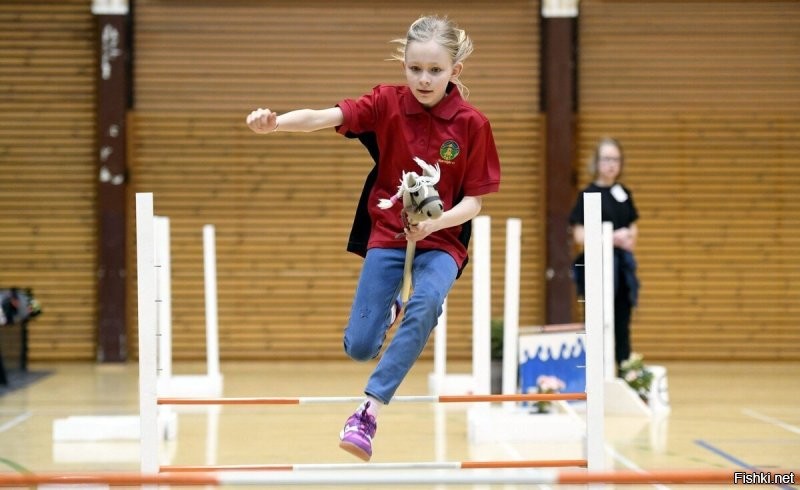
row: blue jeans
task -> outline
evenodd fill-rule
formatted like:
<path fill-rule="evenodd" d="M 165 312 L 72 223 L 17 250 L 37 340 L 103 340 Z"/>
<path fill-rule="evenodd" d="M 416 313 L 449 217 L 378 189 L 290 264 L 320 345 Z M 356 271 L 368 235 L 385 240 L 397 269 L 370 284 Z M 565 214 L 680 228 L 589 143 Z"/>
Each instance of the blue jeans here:
<path fill-rule="evenodd" d="M 437 250 L 418 251 L 414 259 L 412 271 L 412 291 L 401 323 L 390 344 L 386 349 L 367 383 L 364 393 L 388 404 L 401 383 L 423 350 L 432 331 L 441 315 L 443 303 L 456 278 L 458 265 L 448 253 Z M 387 249 L 373 248 L 368 251 L 364 260 L 347 327 L 344 332 L 344 350 L 352 358 L 359 361 L 367 361 L 378 356 L 389 327 L 390 309 L 401 290 L 406 249 Z"/>

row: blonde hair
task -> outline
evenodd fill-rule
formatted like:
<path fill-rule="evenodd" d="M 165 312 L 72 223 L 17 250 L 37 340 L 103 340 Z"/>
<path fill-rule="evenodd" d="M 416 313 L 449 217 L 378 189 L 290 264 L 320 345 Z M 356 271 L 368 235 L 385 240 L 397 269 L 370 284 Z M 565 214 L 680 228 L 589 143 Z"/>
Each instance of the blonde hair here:
<path fill-rule="evenodd" d="M 622 175 L 624 167 L 624 151 L 620 141 L 612 137 L 607 136 L 600 139 L 595 146 L 594 150 L 588 163 L 588 170 L 592 178 L 597 178 L 598 164 L 600 157 L 601 148 L 607 145 L 616 147 L 620 155 L 620 169 L 618 177 L 619 179 Z"/>
<path fill-rule="evenodd" d="M 473 45 L 471 40 L 464 30 L 457 27 L 455 23 L 451 21 L 446 17 L 432 16 L 422 16 L 412 23 L 408 30 L 406 37 L 392 40 L 391 42 L 398 44 L 396 52 L 392 55 L 392 59 L 405 62 L 405 53 L 407 45 L 412 42 L 426 42 L 434 40 L 449 52 L 452 64 L 463 63 L 473 50 Z M 469 92 L 465 85 L 456 77 L 452 80 L 464 98 L 468 96 Z"/>

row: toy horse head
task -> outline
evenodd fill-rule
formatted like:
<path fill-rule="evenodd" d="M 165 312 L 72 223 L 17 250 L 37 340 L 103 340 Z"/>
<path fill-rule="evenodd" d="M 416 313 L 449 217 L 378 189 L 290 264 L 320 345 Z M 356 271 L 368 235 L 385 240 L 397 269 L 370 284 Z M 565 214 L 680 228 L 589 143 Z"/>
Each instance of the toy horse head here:
<path fill-rule="evenodd" d="M 414 172 L 403 173 L 401 184 L 404 211 L 407 215 L 409 223 L 414 224 L 430 219 L 437 219 L 442 215 L 444 206 L 435 186 L 440 178 L 440 170 L 438 166 L 431 166 L 421 159 L 414 157 L 415 162 L 422 168 L 423 172 L 421 176 Z"/>
<path fill-rule="evenodd" d="M 435 187 L 440 178 L 440 170 L 438 166 L 431 166 L 421 159 L 414 156 L 415 162 L 424 170 L 421 176 L 415 172 L 403 172 L 397 194 L 388 199 L 379 199 L 378 207 L 382 209 L 389 209 L 402 198 L 404 219 L 409 224 L 415 224 L 430 219 L 437 219 L 442 215 L 444 206 Z"/>

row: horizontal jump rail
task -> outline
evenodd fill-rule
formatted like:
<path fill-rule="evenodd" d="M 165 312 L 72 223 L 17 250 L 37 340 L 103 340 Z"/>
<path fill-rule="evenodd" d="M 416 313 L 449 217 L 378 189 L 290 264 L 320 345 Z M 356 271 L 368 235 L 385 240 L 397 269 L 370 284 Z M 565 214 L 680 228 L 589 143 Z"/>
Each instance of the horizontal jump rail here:
<path fill-rule="evenodd" d="M 753 471 L 736 471 L 732 469 L 690 470 L 661 470 L 648 472 L 632 471 L 611 471 L 591 472 L 582 470 L 564 471 L 552 469 L 485 469 L 471 472 L 456 470 L 400 470 L 374 471 L 354 470 L 346 472 L 338 471 L 313 471 L 303 472 L 257 471 L 143 474 L 137 473 L 64 473 L 24 474 L 10 473 L 0 474 L 0 486 L 65 485 L 90 485 L 129 486 L 152 485 L 251 485 L 255 486 L 302 485 L 349 486 L 360 485 L 428 485 L 437 484 L 470 485 L 517 484 L 521 485 L 542 484 L 587 484 L 598 483 L 621 484 L 734 484 L 735 473 L 748 474 Z"/>
<path fill-rule="evenodd" d="M 164 397 L 156 399 L 159 405 L 289 405 L 335 403 L 359 403 L 364 400 L 363 396 L 320 396 L 316 397 L 244 397 L 222 398 L 188 398 Z M 459 403 L 482 402 L 520 402 L 586 400 L 586 393 L 554 393 L 550 394 L 507 394 L 485 395 L 399 396 L 393 397 L 392 402 L 403 403 Z"/>
<path fill-rule="evenodd" d="M 217 465 L 171 465 L 161 466 L 160 473 L 173 473 L 184 472 L 188 473 L 216 471 L 307 471 L 330 470 L 388 470 L 411 469 L 474 469 L 521 468 L 586 467 L 588 462 L 584 459 L 566 459 L 562 460 L 529 460 L 507 461 L 479 461 L 421 462 L 371 463 L 287 464 Z"/>

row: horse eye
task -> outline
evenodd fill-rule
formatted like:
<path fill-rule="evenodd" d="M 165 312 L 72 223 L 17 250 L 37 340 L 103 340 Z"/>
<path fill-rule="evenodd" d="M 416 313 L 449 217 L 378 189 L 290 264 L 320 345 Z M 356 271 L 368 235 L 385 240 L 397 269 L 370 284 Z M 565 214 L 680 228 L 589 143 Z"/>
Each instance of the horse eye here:
<path fill-rule="evenodd" d="M 415 197 L 416 197 L 420 194 L 419 193 L 418 191 L 414 192 L 411 194 Z"/>

